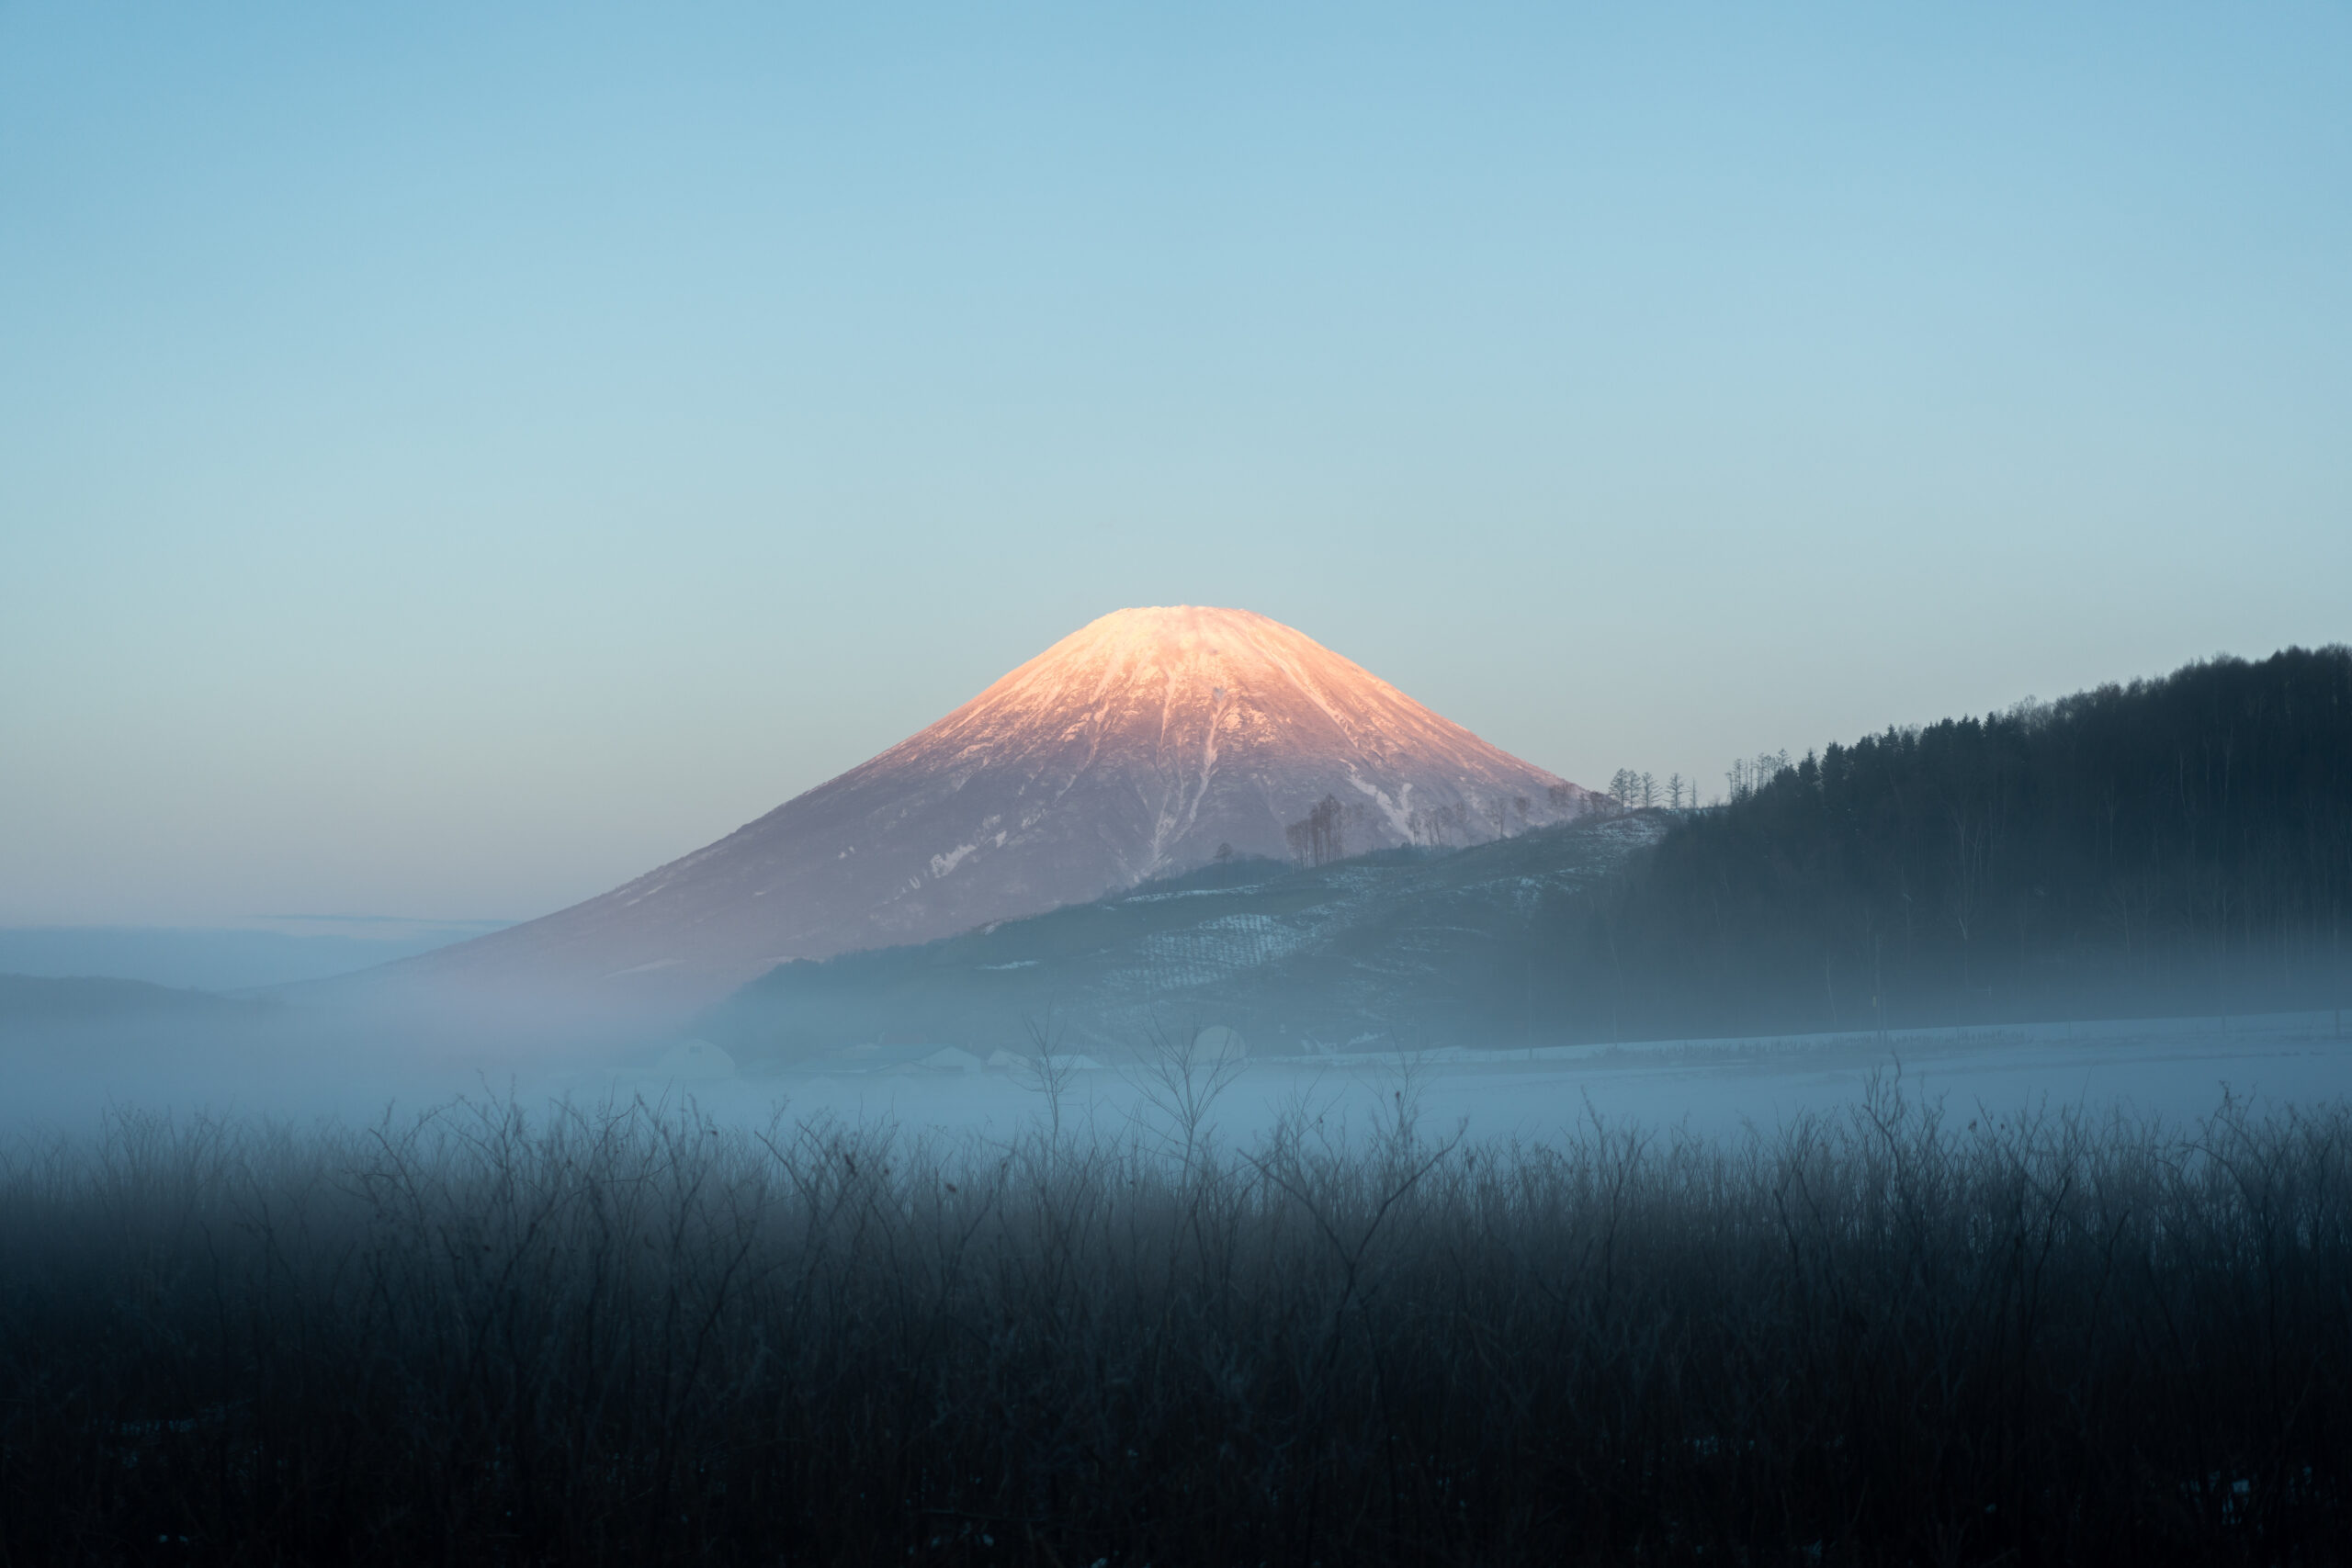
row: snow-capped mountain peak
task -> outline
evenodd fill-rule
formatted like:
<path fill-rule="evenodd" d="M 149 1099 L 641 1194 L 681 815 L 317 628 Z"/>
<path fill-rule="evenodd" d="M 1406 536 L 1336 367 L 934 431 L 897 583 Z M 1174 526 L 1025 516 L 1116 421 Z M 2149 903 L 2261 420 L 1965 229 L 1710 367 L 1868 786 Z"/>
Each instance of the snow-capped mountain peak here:
<path fill-rule="evenodd" d="M 1230 853 L 1322 860 L 1398 844 L 1478 842 L 1577 814 L 1586 792 L 1494 748 L 1296 630 L 1246 610 L 1178 606 L 1119 610 L 1079 629 L 920 733 L 711 844 L 596 899 L 401 965 L 417 979 L 606 990 L 686 1006 L 710 999 L 785 960 L 924 940 L 1080 900 Z"/>

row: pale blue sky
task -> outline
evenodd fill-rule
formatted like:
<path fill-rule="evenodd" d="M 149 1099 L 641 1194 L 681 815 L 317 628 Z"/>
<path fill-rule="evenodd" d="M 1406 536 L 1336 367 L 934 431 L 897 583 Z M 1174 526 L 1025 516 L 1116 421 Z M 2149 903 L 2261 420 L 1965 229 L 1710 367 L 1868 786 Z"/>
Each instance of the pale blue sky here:
<path fill-rule="evenodd" d="M 1727 758 L 2163 670 L 2196 655 L 2352 637 L 2352 19 L 2345 6 L 922 8 L 0 6 L 0 922 L 237 921 L 288 909 L 521 918 L 591 894 L 717 835 L 896 740 L 1096 614 L 1138 603 L 1237 604 L 1286 620 L 1518 754 L 1593 784 L 1622 765 L 1719 775 Z"/>

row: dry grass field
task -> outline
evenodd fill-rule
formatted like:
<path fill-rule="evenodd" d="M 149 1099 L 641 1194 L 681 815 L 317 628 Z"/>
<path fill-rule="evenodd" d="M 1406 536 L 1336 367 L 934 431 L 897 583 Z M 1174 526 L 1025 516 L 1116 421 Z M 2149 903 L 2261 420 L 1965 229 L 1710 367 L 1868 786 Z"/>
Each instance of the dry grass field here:
<path fill-rule="evenodd" d="M 1241 1147 L 1215 1135 L 1207 1084 L 1177 1074 L 1154 1122 L 1114 1139 L 1037 1129 L 1001 1142 L 817 1121 L 731 1131 L 681 1109 L 466 1103 L 364 1131 L 118 1115 L 96 1139 L 17 1143 L 0 1172 L 0 1562 L 880 1563 L 2267 1562 L 2338 1562 L 2352 1534 L 2352 1109 L 2254 1115 L 2233 1102 L 2182 1128 L 2066 1113 L 1968 1123 L 1882 1087 L 1853 1112 L 1721 1141 L 1600 1125 L 1542 1146 L 1432 1136 L 1400 1081 L 1385 1128 L 1333 1137 L 1305 1111 Z"/>

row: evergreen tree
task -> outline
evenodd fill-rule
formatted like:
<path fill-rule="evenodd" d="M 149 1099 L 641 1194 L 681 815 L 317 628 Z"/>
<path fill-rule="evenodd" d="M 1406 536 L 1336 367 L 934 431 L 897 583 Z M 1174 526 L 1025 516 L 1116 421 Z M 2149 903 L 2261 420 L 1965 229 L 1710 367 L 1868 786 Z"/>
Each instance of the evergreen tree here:
<path fill-rule="evenodd" d="M 1818 1028 L 1845 1018 L 1854 998 L 1872 998 L 1891 1024 L 2068 1011 L 2343 1005 L 2352 969 L 2352 649 L 2196 662 L 2168 676 L 1832 745 L 1792 766 L 1781 752 L 1733 763 L 1725 807 L 1684 818 L 1613 886 L 1600 914 L 1566 913 L 1555 938 L 1564 997 L 1608 987 L 1656 1029 Z M 1624 801 L 1640 780 L 1621 771 L 1611 790 Z"/>

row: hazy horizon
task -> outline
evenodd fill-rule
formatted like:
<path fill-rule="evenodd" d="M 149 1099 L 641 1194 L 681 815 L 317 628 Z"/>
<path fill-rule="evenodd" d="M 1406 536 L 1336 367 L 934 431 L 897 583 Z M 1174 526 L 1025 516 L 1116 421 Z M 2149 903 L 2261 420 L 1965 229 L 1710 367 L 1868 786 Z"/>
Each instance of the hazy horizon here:
<path fill-rule="evenodd" d="M 1338 11 L 810 17 L 735 7 L 660 18 L 442 7 L 369 15 L 30 7 L 0 18 L 0 925 L 239 925 L 286 908 L 528 919 L 699 847 L 910 734 L 1095 615 L 1136 604 L 1235 604 L 1293 626 L 1519 758 L 1596 788 L 1621 766 L 1719 781 L 1727 761 L 2168 671 L 2195 657 L 2342 640 L 2351 559 L 2352 265 L 2352 20 L 2339 10 L 2087 13 Z"/>

